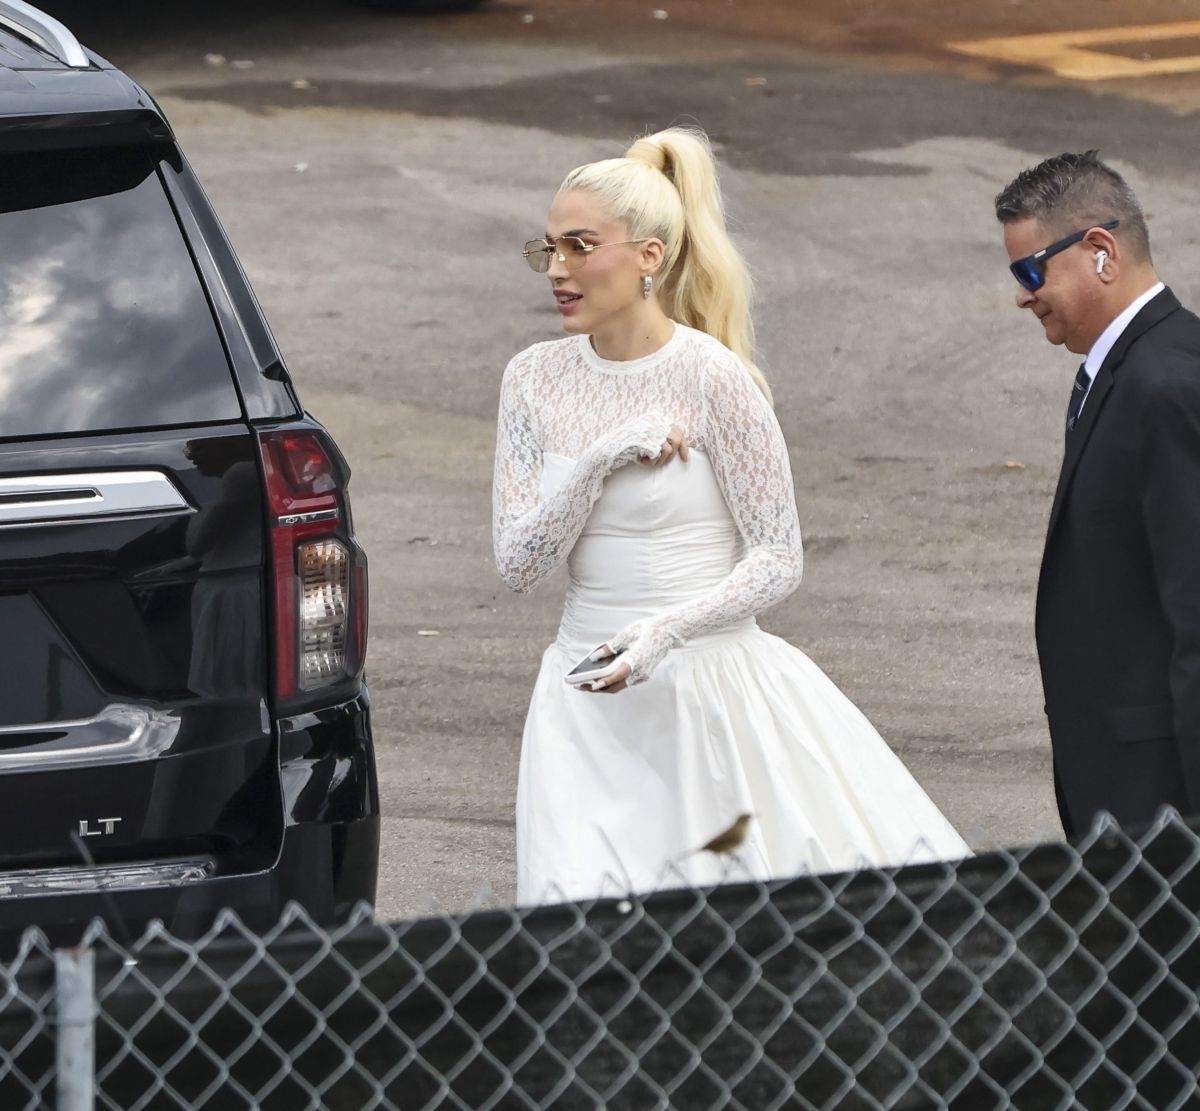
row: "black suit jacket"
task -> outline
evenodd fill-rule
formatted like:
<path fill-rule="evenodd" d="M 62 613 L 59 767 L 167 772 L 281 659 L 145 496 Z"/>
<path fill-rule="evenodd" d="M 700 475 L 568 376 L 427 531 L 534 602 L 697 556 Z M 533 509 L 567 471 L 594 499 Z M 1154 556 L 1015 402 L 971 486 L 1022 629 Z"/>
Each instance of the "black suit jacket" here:
<path fill-rule="evenodd" d="M 1186 814 L 1200 811 L 1200 318 L 1182 307 L 1170 290 L 1164 290 L 1143 307 L 1111 350 L 1094 381 L 1075 430 L 1070 434 L 1051 514 L 1038 590 L 1036 632 L 1052 743 L 1059 808 L 1067 835 L 1086 831 L 1098 810 L 1108 810 L 1123 824 L 1150 821 L 1159 806 L 1170 803 Z"/>

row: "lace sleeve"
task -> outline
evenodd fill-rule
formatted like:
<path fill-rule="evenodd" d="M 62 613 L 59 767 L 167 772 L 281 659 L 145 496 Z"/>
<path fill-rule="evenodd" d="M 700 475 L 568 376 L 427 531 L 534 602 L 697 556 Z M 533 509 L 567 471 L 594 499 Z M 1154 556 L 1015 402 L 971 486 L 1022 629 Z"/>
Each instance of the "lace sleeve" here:
<path fill-rule="evenodd" d="M 777 419 L 768 402 L 742 366 L 717 357 L 708 371 L 702 436 L 718 481 L 745 544 L 745 553 L 728 577 L 704 596 L 623 629 L 610 644 L 631 666 L 630 684 L 645 681 L 670 648 L 763 611 L 792 593 L 800 582 L 803 564 L 801 537 L 788 454 Z"/>
<path fill-rule="evenodd" d="M 512 589 L 521 593 L 531 589 L 569 554 L 603 488 L 606 475 L 642 456 L 656 456 L 671 427 L 671 422 L 656 412 L 635 417 L 597 440 L 580 456 L 567 480 L 550 498 L 541 501 L 542 440 L 534 413 L 523 394 L 516 359 L 505 372 L 501 392 L 493 486 L 493 539 L 496 564 L 502 580 Z"/>

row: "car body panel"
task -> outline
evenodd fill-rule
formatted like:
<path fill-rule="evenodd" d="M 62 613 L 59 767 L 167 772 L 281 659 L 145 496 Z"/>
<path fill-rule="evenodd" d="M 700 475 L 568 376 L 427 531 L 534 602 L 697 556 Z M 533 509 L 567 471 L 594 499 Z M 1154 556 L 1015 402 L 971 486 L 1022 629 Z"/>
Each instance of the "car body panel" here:
<path fill-rule="evenodd" d="M 193 247 L 195 262 L 211 298 L 212 308 L 227 349 L 248 420 L 254 423 L 283 420 L 301 415 L 301 407 L 282 356 L 226 234 L 208 198 L 186 159 L 181 158 L 177 164 L 163 161 L 161 173 L 187 239 Z"/>
<path fill-rule="evenodd" d="M 270 925 L 291 899 L 319 921 L 331 921 L 375 894 L 380 818 L 368 698 L 361 671 L 366 615 L 366 560 L 352 532 L 345 460 L 318 422 L 303 414 L 286 366 L 227 237 L 153 97 L 93 53 L 90 68 L 72 69 L 0 29 L 0 149 L 10 173 L 0 183 L 0 225 L 10 249 L 0 261 L 0 377 L 8 402 L 0 417 L 0 943 L 10 947 L 21 928 L 36 924 L 54 940 L 69 944 L 95 915 L 120 932 L 135 932 L 155 917 L 185 935 L 205 929 L 221 907 L 232 907 L 249 924 Z M 329 458 L 340 510 L 326 532 L 350 553 L 358 641 L 344 671 L 323 687 L 277 698 L 272 679 L 278 656 L 277 521 L 268 514 L 262 438 L 295 432 L 318 438 Z M 61 173 L 28 171 L 41 158 Z M 72 173 L 94 155 L 96 174 Z"/>
<path fill-rule="evenodd" d="M 155 845 L 155 852 L 233 849 L 262 838 L 278 840 L 278 785 L 268 713 L 262 507 L 255 440 L 245 426 L 61 439 L 26 445 L 0 444 L 0 479 L 14 475 L 157 470 L 180 492 L 187 509 L 80 521 L 47 521 L 0 528 L 0 611 L 18 619 L 19 638 L 0 641 L 0 674 L 23 678 L 0 703 L 0 773 L 27 749 L 34 759 L 10 773 L 23 781 L 0 812 L 0 839 L 6 859 L 42 864 L 79 863 L 78 822 L 116 816 L 121 824 L 88 845 L 98 858 L 111 859 Z M 139 709 L 157 721 L 162 747 L 151 755 L 125 744 L 121 729 L 99 730 L 90 722 L 122 708 L 133 734 Z M 46 737 L 57 732 L 59 749 L 47 747 Z M 78 757 L 90 736 L 90 760 Z"/>

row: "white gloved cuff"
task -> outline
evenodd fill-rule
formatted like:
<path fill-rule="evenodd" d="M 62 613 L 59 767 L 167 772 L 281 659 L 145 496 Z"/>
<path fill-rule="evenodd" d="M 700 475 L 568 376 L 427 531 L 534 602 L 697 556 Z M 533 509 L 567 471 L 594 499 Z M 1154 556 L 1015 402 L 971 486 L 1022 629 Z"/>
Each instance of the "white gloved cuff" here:
<path fill-rule="evenodd" d="M 629 687 L 646 681 L 671 648 L 682 642 L 665 626 L 652 620 L 642 620 L 631 623 L 619 632 L 609 642 L 609 646 L 631 667 L 631 673 L 626 682 Z"/>

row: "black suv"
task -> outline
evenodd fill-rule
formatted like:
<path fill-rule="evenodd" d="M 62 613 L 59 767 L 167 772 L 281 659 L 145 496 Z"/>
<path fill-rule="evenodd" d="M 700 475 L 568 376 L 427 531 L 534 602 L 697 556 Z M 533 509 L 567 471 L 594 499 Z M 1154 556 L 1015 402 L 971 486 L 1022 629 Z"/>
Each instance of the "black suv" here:
<path fill-rule="evenodd" d="M 367 615 L 366 560 L 353 532 L 344 459 L 322 426 L 304 413 L 259 307 L 214 212 L 154 100 L 125 75 L 88 51 L 57 21 L 17 0 L 0 0 L 0 936 L 37 924 L 56 940 L 68 940 L 95 915 L 130 933 L 156 917 L 180 934 L 204 929 L 225 905 L 253 924 L 273 924 L 288 899 L 327 922 L 375 894 L 379 836 L 378 795 L 363 669 Z"/>

